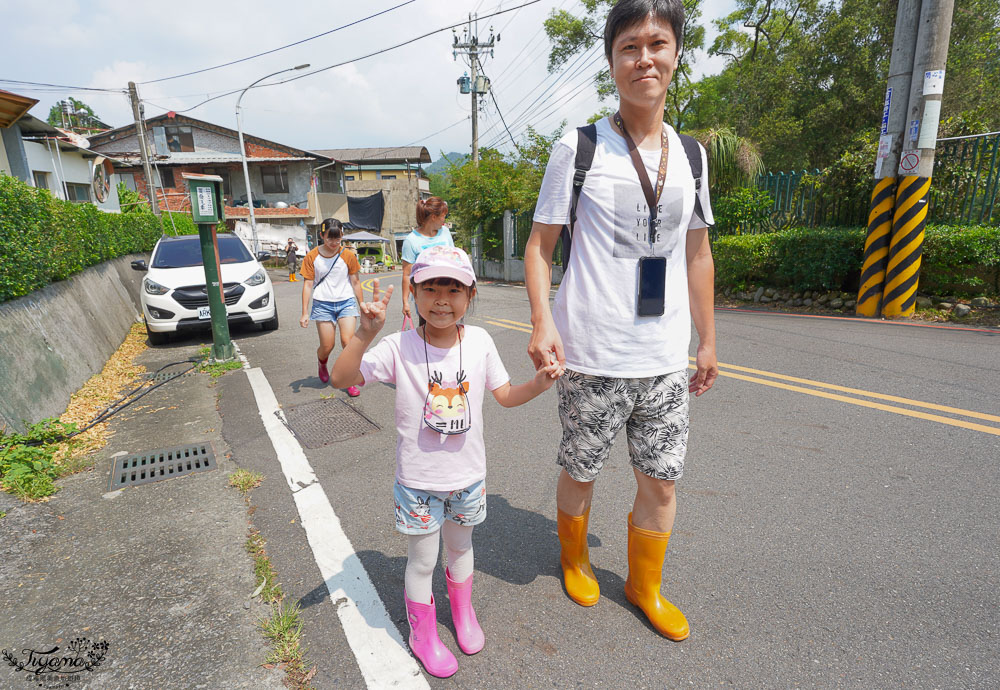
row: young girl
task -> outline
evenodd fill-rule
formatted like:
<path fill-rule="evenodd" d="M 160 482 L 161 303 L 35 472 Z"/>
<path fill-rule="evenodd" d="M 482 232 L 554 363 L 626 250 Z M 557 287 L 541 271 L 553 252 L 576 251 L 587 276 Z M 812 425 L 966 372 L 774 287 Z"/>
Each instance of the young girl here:
<path fill-rule="evenodd" d="M 476 292 L 474 271 L 464 250 L 437 245 L 422 252 L 413 263 L 411 281 L 421 325 L 416 329 L 385 336 L 371 351 L 365 351 L 384 324 L 392 285 L 380 299 L 378 281 L 374 283 L 373 302 L 361 304 L 360 328 L 333 365 L 330 377 L 335 386 L 360 385 L 373 381 L 396 384 L 397 463 L 394 493 L 396 529 L 409 536 L 404 596 L 410 626 L 409 647 L 431 675 L 445 678 L 457 672 L 457 659 L 438 637 L 435 604 L 432 595 L 432 576 L 438 557 L 440 530 L 447 552 L 446 584 L 459 647 L 467 654 L 475 654 L 484 646 L 484 637 L 471 604 L 473 563 L 472 530 L 486 516 L 485 462 L 482 404 L 484 390 L 490 390 L 501 405 L 511 407 L 525 403 L 549 388 L 562 372 L 557 362 L 540 369 L 531 381 L 513 387 L 492 339 L 484 329 L 459 324 Z"/>
<path fill-rule="evenodd" d="M 319 245 L 308 253 L 303 260 L 301 270 L 303 278 L 301 327 L 306 328 L 310 319 L 316 322 L 320 343 L 317 351 L 319 379 L 326 384 L 330 379 L 326 364 L 335 345 L 336 329 L 339 324 L 341 344 L 345 349 L 354 334 L 359 313 L 358 306 L 363 299 L 359 277 L 360 267 L 354 251 L 341 247 L 343 229 L 340 221 L 331 218 L 323 221 L 319 234 Z M 351 385 L 346 390 L 351 397 L 358 397 L 361 393 L 356 386 Z M 311 297 L 312 309 L 308 311 Z"/>
<path fill-rule="evenodd" d="M 417 200 L 416 217 L 418 226 L 405 239 L 402 247 L 401 258 L 403 275 L 402 280 L 402 311 L 405 318 L 411 316 L 410 295 L 410 274 L 413 263 L 422 251 L 433 246 L 454 246 L 452 236 L 448 228 L 443 226 L 448 213 L 448 203 L 439 197 L 433 196 L 427 199 Z"/>

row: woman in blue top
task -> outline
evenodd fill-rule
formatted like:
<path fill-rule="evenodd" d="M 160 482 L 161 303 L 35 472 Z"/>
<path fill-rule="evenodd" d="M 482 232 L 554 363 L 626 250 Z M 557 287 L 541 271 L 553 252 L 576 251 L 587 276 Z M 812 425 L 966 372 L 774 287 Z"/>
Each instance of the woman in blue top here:
<path fill-rule="evenodd" d="M 403 270 L 402 281 L 402 310 L 404 317 L 411 317 L 410 297 L 410 276 L 411 266 L 423 250 L 435 246 L 455 246 L 450 231 L 443 226 L 448 210 L 447 202 L 439 197 L 433 196 L 423 200 L 418 200 L 416 211 L 417 227 L 404 239 L 401 256 Z"/>

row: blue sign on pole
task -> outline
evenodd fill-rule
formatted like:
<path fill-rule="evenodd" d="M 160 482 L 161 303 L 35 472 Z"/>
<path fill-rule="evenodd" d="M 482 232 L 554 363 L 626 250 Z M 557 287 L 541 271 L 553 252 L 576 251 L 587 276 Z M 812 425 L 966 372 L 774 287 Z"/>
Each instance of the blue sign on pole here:
<path fill-rule="evenodd" d="M 888 128 L 889 114 L 892 95 L 892 89 L 890 86 L 886 91 L 883 110 L 881 134 L 884 135 L 888 133 Z"/>

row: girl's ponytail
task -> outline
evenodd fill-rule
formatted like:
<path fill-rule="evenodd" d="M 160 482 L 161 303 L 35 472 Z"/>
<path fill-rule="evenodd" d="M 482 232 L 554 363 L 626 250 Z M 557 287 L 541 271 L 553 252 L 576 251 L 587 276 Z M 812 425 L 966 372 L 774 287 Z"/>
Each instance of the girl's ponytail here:
<path fill-rule="evenodd" d="M 432 196 L 427 199 L 421 199 L 417 201 L 416 212 L 416 218 L 418 226 L 422 226 L 431 215 L 447 215 L 448 211 L 448 204 L 442 199 L 436 196 Z"/>

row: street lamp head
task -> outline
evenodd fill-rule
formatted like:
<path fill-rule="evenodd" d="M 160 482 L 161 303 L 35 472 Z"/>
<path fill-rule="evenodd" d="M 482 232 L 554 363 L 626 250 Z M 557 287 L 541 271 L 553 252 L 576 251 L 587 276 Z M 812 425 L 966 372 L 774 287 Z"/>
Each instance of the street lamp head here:
<path fill-rule="evenodd" d="M 311 65 L 308 63 L 300 65 L 294 67 L 294 70 L 301 70 L 310 67 L 310 66 Z"/>

